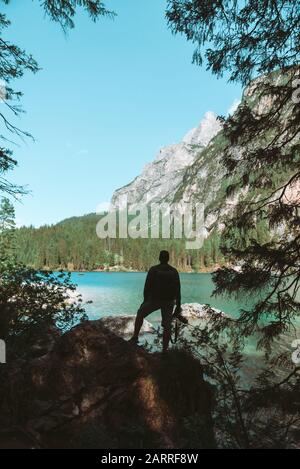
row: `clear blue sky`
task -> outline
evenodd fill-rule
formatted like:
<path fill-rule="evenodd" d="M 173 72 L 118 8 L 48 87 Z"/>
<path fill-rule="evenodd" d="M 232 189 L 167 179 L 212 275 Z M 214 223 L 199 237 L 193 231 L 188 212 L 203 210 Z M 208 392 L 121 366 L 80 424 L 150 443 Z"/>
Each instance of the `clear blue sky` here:
<path fill-rule="evenodd" d="M 132 180 L 147 162 L 151 161 L 160 147 L 179 141 L 188 130 L 198 124 L 206 111 L 210 110 L 225 115 L 235 99 L 240 99 L 241 90 L 238 85 L 228 84 L 226 78 L 218 80 L 205 70 L 191 63 L 193 48 L 183 37 L 173 36 L 168 29 L 164 16 L 165 0 L 107 0 L 106 5 L 119 14 L 113 21 L 103 18 L 94 25 L 81 10 L 76 19 L 76 28 L 65 36 L 58 25 L 45 18 L 37 0 L 11 0 L 11 4 L 4 8 L 12 23 L 5 36 L 34 55 L 42 69 L 37 75 L 27 74 L 14 85 L 24 92 L 23 104 L 26 114 L 21 116 L 19 125 L 34 135 L 36 142 L 27 141 L 14 151 L 19 164 L 12 177 L 14 182 L 27 185 L 31 191 L 16 208 L 17 223 L 39 225 L 94 211 L 99 203 L 110 200 L 113 191 Z"/>

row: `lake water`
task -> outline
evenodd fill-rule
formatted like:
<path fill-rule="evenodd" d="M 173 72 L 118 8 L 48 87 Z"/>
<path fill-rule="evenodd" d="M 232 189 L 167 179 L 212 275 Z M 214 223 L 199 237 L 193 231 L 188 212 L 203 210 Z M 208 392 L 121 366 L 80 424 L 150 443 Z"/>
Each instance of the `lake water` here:
<path fill-rule="evenodd" d="M 146 273 L 126 273 L 104 272 L 91 272 L 87 273 L 72 273 L 72 281 L 78 285 L 78 290 L 82 295 L 84 301 L 94 301 L 91 305 L 86 305 L 86 310 L 90 319 L 97 319 L 104 316 L 110 315 L 135 314 L 143 299 L 143 289 L 146 276 Z M 246 308 L 251 306 L 250 302 L 221 297 L 212 297 L 214 286 L 211 274 L 206 273 L 192 274 L 180 273 L 182 294 L 182 303 L 195 303 L 208 304 L 223 311 L 232 317 L 237 317 L 239 312 L 240 308 Z M 159 318 L 159 313 L 153 314 L 152 318 Z"/>
<path fill-rule="evenodd" d="M 88 272 L 90 273 L 72 273 L 71 277 L 73 282 L 78 285 L 78 292 L 82 294 L 83 302 L 92 301 L 92 304 L 86 305 L 86 311 L 90 319 L 94 320 L 106 316 L 127 314 L 134 315 L 138 309 L 143 299 L 143 289 L 146 276 L 146 273 Z M 224 297 L 212 297 L 214 286 L 211 274 L 206 273 L 192 274 L 180 274 L 182 295 L 182 303 L 191 303 L 210 304 L 211 306 L 221 310 L 233 318 L 238 318 L 240 309 L 250 309 L 253 303 L 256 299 L 246 301 L 245 297 L 237 299 Z M 247 360 L 243 370 L 242 377 L 243 381 L 250 382 L 261 358 L 261 353 L 256 348 L 256 341 L 250 338 L 244 351 Z M 160 321 L 160 313 L 159 311 L 152 314 L 147 318 L 155 327 L 159 325 Z M 285 341 L 284 348 L 292 351 L 291 347 L 292 337 L 287 336 Z M 141 337 L 141 343 L 150 339 Z"/>

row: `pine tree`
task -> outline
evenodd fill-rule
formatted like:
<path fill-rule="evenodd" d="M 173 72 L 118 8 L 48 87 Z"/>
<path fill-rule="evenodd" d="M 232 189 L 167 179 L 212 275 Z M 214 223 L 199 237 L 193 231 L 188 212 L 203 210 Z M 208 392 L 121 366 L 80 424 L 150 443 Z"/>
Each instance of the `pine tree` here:
<path fill-rule="evenodd" d="M 286 437 L 290 430 L 297 431 L 287 422 L 299 419 L 300 411 L 297 399 L 300 387 L 299 368 L 292 363 L 291 351 L 279 352 L 278 344 L 286 335 L 295 331 L 300 314 L 299 292 L 300 284 L 300 120 L 299 94 L 300 76 L 300 3 L 289 0 L 248 0 L 241 2 L 230 0 L 168 0 L 167 16 L 169 25 L 174 33 L 182 33 L 195 44 L 194 61 L 199 64 L 206 62 L 208 69 L 218 76 L 227 75 L 231 81 L 237 81 L 247 87 L 243 100 L 236 113 L 224 122 L 224 129 L 228 144 L 224 154 L 223 162 L 233 183 L 227 187 L 227 195 L 235 193 L 240 197 L 233 218 L 225 220 L 227 226 L 222 241 L 223 254 L 237 267 L 219 269 L 215 274 L 216 294 L 248 295 L 257 300 L 252 308 L 241 312 L 238 322 L 217 324 L 215 329 L 219 334 L 223 326 L 236 348 L 235 362 L 250 336 L 265 353 L 265 371 L 259 376 L 258 387 L 243 393 L 238 392 L 246 416 L 250 408 L 254 412 L 272 404 L 277 411 L 276 431 L 281 429 L 282 444 L 286 444 Z M 272 368 L 284 362 L 289 370 L 284 378 L 279 380 Z M 255 444 L 259 445 L 257 429 L 253 432 Z M 249 435 L 245 434 L 243 445 L 249 446 Z M 267 429 L 262 426 L 259 432 L 270 435 Z M 216 344 L 216 336 L 211 333 L 212 343 Z M 232 151 L 233 145 L 241 150 L 237 153 Z M 259 235 L 253 236 L 258 229 Z"/>

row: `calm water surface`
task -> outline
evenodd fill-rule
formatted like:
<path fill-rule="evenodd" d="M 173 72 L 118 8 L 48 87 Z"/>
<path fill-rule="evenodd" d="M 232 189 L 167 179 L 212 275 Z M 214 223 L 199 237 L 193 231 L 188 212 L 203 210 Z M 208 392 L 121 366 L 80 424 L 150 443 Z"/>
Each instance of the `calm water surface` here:
<path fill-rule="evenodd" d="M 146 276 L 146 273 L 126 273 L 104 272 L 91 272 L 87 273 L 72 273 L 71 277 L 73 282 L 78 285 L 78 291 L 82 294 L 84 302 L 92 300 L 92 304 L 86 305 L 86 311 L 90 319 L 94 320 L 109 315 L 135 314 L 143 299 L 143 289 Z M 240 309 L 250 309 L 254 302 L 251 298 L 246 301 L 245 297 L 237 299 L 222 297 L 213 297 L 212 294 L 214 287 L 211 274 L 205 273 L 197 274 L 180 274 L 182 290 L 182 303 L 193 303 L 208 304 L 223 311 L 234 318 L 238 317 Z M 243 370 L 242 379 L 246 382 L 250 381 L 254 375 L 254 371 L 260 361 L 261 353 L 256 348 L 256 340 L 249 339 L 245 351 L 247 358 L 247 363 Z M 148 319 L 156 327 L 160 321 L 160 312 L 154 312 Z M 291 344 L 292 338 L 286 337 L 284 348 L 290 349 L 292 354 Z"/>
<path fill-rule="evenodd" d="M 146 273 L 126 273 L 104 272 L 90 272 L 88 273 L 72 273 L 72 281 L 78 285 L 78 290 L 83 296 L 84 301 L 93 301 L 92 305 L 87 305 L 86 309 L 90 319 L 96 319 L 108 315 L 135 314 L 143 299 L 143 289 L 146 276 Z M 212 297 L 214 286 L 211 274 L 204 273 L 192 274 L 180 274 L 182 289 L 182 303 L 194 303 L 208 304 L 223 311 L 233 317 L 237 317 L 240 309 L 250 307 L 252 302 L 222 297 Z"/>

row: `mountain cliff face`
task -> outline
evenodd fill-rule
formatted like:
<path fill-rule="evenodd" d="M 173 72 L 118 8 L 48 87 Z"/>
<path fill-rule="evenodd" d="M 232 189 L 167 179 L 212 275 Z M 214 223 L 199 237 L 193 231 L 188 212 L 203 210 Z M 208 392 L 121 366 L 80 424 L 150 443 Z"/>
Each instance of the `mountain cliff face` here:
<path fill-rule="evenodd" d="M 128 203 L 132 204 L 167 203 L 171 204 L 183 201 L 204 203 L 206 209 L 211 208 L 206 212 L 205 229 L 207 236 L 214 225 L 218 217 L 217 213 L 212 209 L 217 205 L 218 197 L 225 198 L 222 189 L 226 185 L 224 181 L 225 169 L 221 163 L 222 149 L 225 144 L 221 123 L 213 112 L 207 112 L 198 127 L 189 131 L 180 143 L 162 148 L 152 163 L 147 164 L 140 175 L 127 185 L 115 191 L 111 201 L 112 206 L 116 207 L 121 197 L 126 195 Z M 228 201 L 229 206 L 236 203 L 234 199 Z"/>
<path fill-rule="evenodd" d="M 204 203 L 205 208 L 216 206 L 218 197 L 224 198 L 224 195 L 220 196 L 224 182 L 225 170 L 221 163 L 222 153 L 222 148 L 225 143 L 221 124 L 214 113 L 208 111 L 198 127 L 188 132 L 180 143 L 162 148 L 152 163 L 148 164 L 136 179 L 113 194 L 111 204 L 115 207 L 122 196 L 126 196 L 129 204 L 148 204 L 153 202 L 174 204 L 181 201 L 188 202 L 196 202 Z M 206 212 L 205 232 L 208 236 L 219 215 L 212 209 Z M 235 200 L 230 200 L 228 205 L 235 204 Z"/>
<path fill-rule="evenodd" d="M 212 112 L 208 112 L 198 127 L 192 130 L 184 137 L 182 142 L 162 149 L 154 161 L 146 166 L 141 175 L 136 178 L 133 182 L 115 192 L 112 199 L 112 204 L 115 205 L 120 195 L 127 195 L 129 203 L 133 204 L 137 203 L 164 202 L 171 204 L 180 202 L 195 203 L 203 203 L 205 207 L 205 233 L 207 237 L 213 228 L 222 229 L 222 222 L 223 216 L 231 213 L 240 197 L 246 196 L 247 191 L 227 198 L 226 191 L 230 181 L 225 176 L 225 170 L 222 160 L 228 143 L 220 122 Z M 263 81 L 266 85 L 279 86 L 284 83 L 286 76 L 278 72 L 266 76 L 257 78 L 244 90 L 241 105 L 247 103 L 252 113 L 253 118 L 260 116 L 270 109 L 273 100 L 271 96 L 267 94 L 259 98 L 258 88 Z M 239 158 L 247 149 L 249 142 L 244 145 L 231 145 L 230 152 L 233 158 Z M 290 105 L 286 104 L 278 118 L 285 127 L 290 111 Z M 272 139 L 272 129 L 269 129 L 269 133 L 265 135 L 265 144 Z M 251 147 L 262 144 L 254 138 L 250 143 Z M 293 195 L 298 188 L 291 188 Z"/>
<path fill-rule="evenodd" d="M 162 148 L 152 163 L 147 164 L 140 175 L 132 182 L 114 193 L 112 199 L 112 205 L 116 206 L 119 198 L 126 195 L 129 203 L 140 203 L 147 204 L 153 202 L 172 202 L 176 191 L 183 181 L 187 168 L 191 167 L 197 158 L 209 144 L 211 140 L 221 129 L 221 125 L 216 116 L 211 112 L 207 112 L 204 118 L 198 126 L 187 133 L 181 142 Z"/>

